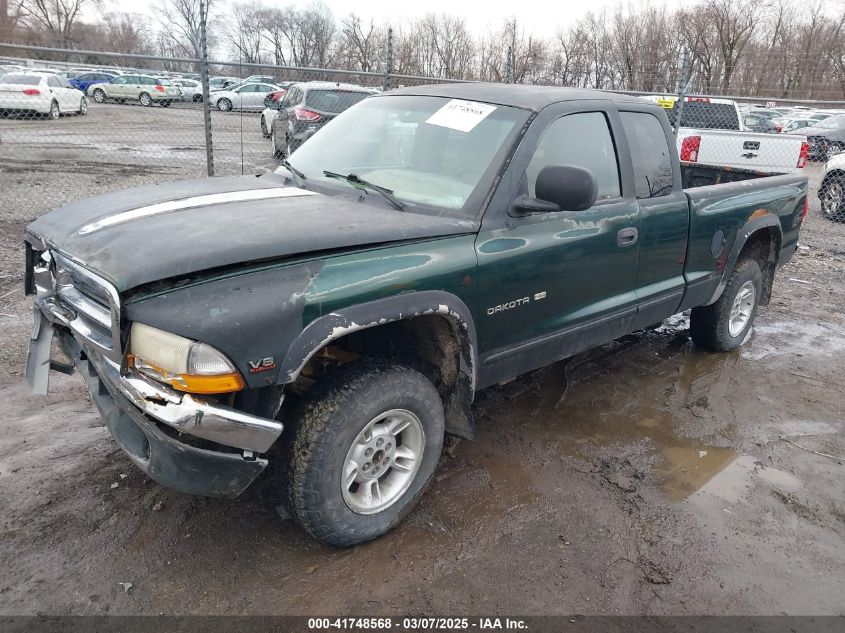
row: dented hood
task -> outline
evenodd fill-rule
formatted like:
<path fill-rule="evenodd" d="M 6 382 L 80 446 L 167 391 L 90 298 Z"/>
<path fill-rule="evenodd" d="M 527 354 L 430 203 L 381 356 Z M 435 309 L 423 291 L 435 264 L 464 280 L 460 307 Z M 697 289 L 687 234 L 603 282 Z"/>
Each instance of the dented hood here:
<path fill-rule="evenodd" d="M 477 222 L 394 210 L 386 205 L 359 203 L 357 193 L 335 197 L 289 186 L 282 175 L 268 174 L 264 176 L 240 176 L 176 182 L 115 192 L 76 202 L 40 217 L 27 228 L 30 233 L 112 281 L 120 291 L 157 281 L 226 266 L 397 241 L 455 235 L 477 231 Z"/>

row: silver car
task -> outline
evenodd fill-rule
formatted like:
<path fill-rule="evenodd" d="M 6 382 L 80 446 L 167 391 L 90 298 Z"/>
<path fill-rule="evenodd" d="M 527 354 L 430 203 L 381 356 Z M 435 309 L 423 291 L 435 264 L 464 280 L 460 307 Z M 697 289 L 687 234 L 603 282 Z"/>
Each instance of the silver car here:
<path fill-rule="evenodd" d="M 92 84 L 88 89 L 88 94 L 98 103 L 103 103 L 110 100 L 122 103 L 129 101 L 137 101 L 140 105 L 149 106 L 158 103 L 165 108 L 175 101 L 180 101 L 182 97 L 179 87 L 170 80 L 149 75 L 135 74 L 126 74 L 114 78 L 111 82 Z"/>
<path fill-rule="evenodd" d="M 174 79 L 173 82 L 180 87 L 182 94 L 182 101 L 197 103 L 202 102 L 202 84 L 198 81 L 187 79 Z"/>

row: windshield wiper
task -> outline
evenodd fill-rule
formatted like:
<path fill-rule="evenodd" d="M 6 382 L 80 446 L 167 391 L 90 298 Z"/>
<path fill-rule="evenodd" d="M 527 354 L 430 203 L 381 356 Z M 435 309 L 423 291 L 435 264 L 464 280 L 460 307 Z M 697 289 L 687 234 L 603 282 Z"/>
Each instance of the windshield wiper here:
<path fill-rule="evenodd" d="M 401 211 L 405 210 L 406 204 L 394 197 L 393 191 L 381 186 L 362 179 L 354 173 L 346 175 L 329 171 L 322 171 L 326 177 L 337 179 L 344 180 L 355 186 L 370 189 L 380 194 L 396 208 Z"/>
<path fill-rule="evenodd" d="M 297 186 L 301 188 L 304 186 L 304 181 L 308 179 L 305 174 L 299 170 L 289 163 L 288 159 L 285 159 L 280 162 L 280 165 L 288 170 L 294 177 L 295 182 Z"/>

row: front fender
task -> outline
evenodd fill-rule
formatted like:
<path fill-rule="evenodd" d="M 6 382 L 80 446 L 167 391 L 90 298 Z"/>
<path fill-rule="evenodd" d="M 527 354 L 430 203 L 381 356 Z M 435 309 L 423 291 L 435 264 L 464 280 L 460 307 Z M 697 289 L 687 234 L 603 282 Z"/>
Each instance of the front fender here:
<path fill-rule="evenodd" d="M 474 393 L 477 368 L 477 340 L 475 324 L 470 310 L 460 298 L 448 292 L 431 290 L 405 293 L 343 308 L 318 318 L 311 322 L 290 344 L 279 368 L 278 380 L 281 384 L 293 382 L 313 355 L 330 342 L 352 333 L 397 321 L 407 320 L 426 315 L 441 315 L 455 323 L 462 338 L 462 370 L 470 379 L 472 393 Z"/>

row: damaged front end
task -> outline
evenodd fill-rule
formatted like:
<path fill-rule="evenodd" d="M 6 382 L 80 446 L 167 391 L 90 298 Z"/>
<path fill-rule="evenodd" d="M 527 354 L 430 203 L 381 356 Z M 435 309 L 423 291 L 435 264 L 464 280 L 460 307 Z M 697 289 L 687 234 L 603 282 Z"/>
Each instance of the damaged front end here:
<path fill-rule="evenodd" d="M 122 317 L 120 297 L 113 285 L 81 264 L 36 242 L 27 244 L 26 292 L 34 296 L 35 322 L 27 360 L 26 375 L 34 394 L 47 394 L 50 370 L 70 373 L 76 368 L 83 377 L 93 400 L 115 440 L 139 468 L 164 486 L 192 494 L 232 497 L 239 495 L 264 470 L 268 462 L 260 455 L 269 451 L 283 429 L 281 422 L 240 411 L 213 398 L 205 398 L 173 389 L 150 378 L 127 363 L 128 325 Z M 51 350 L 54 337 L 72 365 L 52 360 Z"/>

